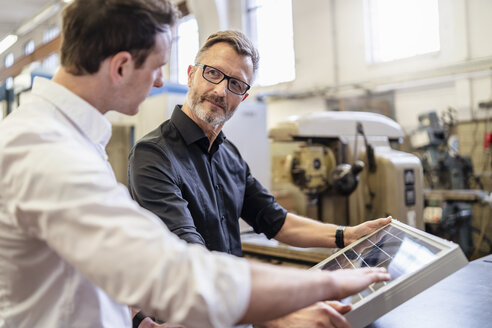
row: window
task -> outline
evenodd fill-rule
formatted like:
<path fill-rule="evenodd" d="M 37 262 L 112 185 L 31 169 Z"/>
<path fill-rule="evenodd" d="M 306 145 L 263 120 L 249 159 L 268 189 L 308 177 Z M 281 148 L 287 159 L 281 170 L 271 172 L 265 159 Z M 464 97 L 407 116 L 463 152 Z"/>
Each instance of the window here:
<path fill-rule="evenodd" d="M 386 62 L 439 51 L 440 49 L 439 20 L 438 0 L 365 0 L 364 3 L 366 19 L 367 61 L 371 63 Z"/>
<path fill-rule="evenodd" d="M 35 44 L 33 40 L 29 40 L 24 46 L 24 55 L 26 55 L 26 56 L 34 52 L 35 46 Z"/>
<path fill-rule="evenodd" d="M 43 38 L 43 42 L 46 43 L 53 40 L 54 39 L 58 36 L 60 32 L 60 28 L 57 26 L 50 26 L 44 33 Z"/>
<path fill-rule="evenodd" d="M 247 11 L 247 17 L 248 34 L 257 47 L 260 55 L 260 64 L 256 79 L 256 84 L 265 86 L 295 80 L 295 62 L 293 38 L 292 0 L 248 0 Z"/>
<path fill-rule="evenodd" d="M 9 53 L 5 56 L 4 61 L 4 65 L 6 69 L 14 64 L 14 55 L 13 53 Z"/>
<path fill-rule="evenodd" d="M 53 53 L 47 57 L 42 61 L 41 65 L 41 69 L 46 72 L 50 72 L 54 74 L 59 65 L 60 61 L 59 62 L 59 57 L 58 53 Z"/>
<path fill-rule="evenodd" d="M 13 82 L 14 82 L 12 77 L 8 77 L 5 82 L 6 91 L 7 90 L 11 90 L 13 87 Z"/>
<path fill-rule="evenodd" d="M 180 22 L 177 29 L 177 35 L 174 41 L 171 63 L 171 80 L 175 81 L 181 84 L 187 84 L 188 78 L 187 72 L 188 66 L 194 64 L 195 57 L 199 49 L 199 38 L 197 21 L 193 15 L 186 15 Z"/>

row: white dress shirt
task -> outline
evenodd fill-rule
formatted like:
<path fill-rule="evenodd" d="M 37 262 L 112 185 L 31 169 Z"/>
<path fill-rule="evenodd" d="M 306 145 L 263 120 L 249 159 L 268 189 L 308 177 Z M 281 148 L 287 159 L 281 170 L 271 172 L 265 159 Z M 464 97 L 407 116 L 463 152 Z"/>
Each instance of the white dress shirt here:
<path fill-rule="evenodd" d="M 36 78 L 29 98 L 16 110 L 0 123 L 0 327 L 116 327 L 132 327 L 128 304 L 140 307 L 145 312 L 189 327 L 230 327 L 242 317 L 248 305 L 250 294 L 250 275 L 248 261 L 219 253 L 210 253 L 201 246 L 187 244 L 172 234 L 158 218 L 135 203 L 123 185 L 117 183 L 106 155 L 105 148 L 111 134 L 111 126 L 108 120 L 88 103 L 60 85 L 46 79 Z"/>

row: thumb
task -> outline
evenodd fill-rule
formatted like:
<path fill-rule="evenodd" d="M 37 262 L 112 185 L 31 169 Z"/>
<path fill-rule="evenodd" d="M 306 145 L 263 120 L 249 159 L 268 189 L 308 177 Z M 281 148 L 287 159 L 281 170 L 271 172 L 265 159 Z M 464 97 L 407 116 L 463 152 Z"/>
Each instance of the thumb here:
<path fill-rule="evenodd" d="M 335 310 L 341 314 L 344 314 L 350 311 L 352 307 L 351 306 L 350 304 L 344 304 L 338 301 L 325 301 L 325 305 L 326 304 L 334 308 Z"/>

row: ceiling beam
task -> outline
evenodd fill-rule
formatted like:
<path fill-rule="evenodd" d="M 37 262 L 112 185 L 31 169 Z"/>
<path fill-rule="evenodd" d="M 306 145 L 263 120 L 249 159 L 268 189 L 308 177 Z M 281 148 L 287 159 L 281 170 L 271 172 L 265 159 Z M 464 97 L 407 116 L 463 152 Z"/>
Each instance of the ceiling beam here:
<path fill-rule="evenodd" d="M 16 59 L 13 65 L 7 68 L 0 69 L 0 85 L 9 77 L 14 77 L 20 74 L 24 68 L 31 63 L 36 61 L 40 61 L 52 54 L 59 51 L 61 44 L 61 35 L 49 42 L 44 44 L 39 47 L 32 53 L 28 55 Z"/>

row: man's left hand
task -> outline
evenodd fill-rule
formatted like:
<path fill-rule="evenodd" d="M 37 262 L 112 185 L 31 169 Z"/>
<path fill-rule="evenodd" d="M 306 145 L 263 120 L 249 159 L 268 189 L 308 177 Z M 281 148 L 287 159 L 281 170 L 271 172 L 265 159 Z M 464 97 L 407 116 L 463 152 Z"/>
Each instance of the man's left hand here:
<path fill-rule="evenodd" d="M 268 328 L 304 328 L 308 327 L 327 328 L 350 328 L 350 324 L 343 315 L 351 309 L 351 305 L 347 305 L 334 301 L 328 301 L 326 302 L 319 302 L 291 314 L 269 322 L 259 326 L 261 327 Z"/>
<path fill-rule="evenodd" d="M 160 324 L 153 321 L 150 317 L 146 317 L 140 324 L 138 328 L 185 328 L 185 327 L 181 325 L 177 325 L 173 324 L 165 323 Z"/>
<path fill-rule="evenodd" d="M 344 232 L 344 242 L 346 246 L 357 240 L 362 237 L 373 232 L 381 227 L 385 226 L 391 222 L 392 218 L 391 216 L 386 218 L 382 218 L 365 222 L 353 227 L 347 227 Z"/>

